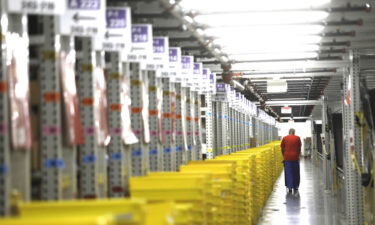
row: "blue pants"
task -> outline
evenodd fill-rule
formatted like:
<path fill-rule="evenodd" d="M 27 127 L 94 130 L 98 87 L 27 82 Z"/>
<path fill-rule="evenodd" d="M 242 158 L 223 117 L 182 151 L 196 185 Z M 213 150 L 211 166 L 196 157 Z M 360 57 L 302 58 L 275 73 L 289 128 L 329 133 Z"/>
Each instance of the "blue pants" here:
<path fill-rule="evenodd" d="M 290 189 L 297 189 L 299 188 L 300 180 L 300 170 L 299 161 L 284 161 L 284 165 L 285 181 L 285 186 Z"/>

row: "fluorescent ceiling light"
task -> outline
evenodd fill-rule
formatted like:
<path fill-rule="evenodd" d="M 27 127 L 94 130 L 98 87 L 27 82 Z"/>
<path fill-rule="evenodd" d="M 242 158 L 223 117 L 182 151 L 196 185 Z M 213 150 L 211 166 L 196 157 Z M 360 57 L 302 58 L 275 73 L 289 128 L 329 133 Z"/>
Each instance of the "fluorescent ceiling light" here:
<path fill-rule="evenodd" d="M 268 26 L 254 26 L 226 27 L 219 27 L 209 28 L 205 29 L 205 33 L 207 36 L 222 37 L 233 37 L 233 34 L 239 34 L 242 36 L 248 36 L 256 34 L 256 35 L 260 34 L 265 35 L 316 35 L 322 32 L 325 26 L 319 25 L 280 25 L 276 26 L 272 25 Z"/>
<path fill-rule="evenodd" d="M 314 51 L 318 51 L 319 49 L 319 45 L 317 44 L 310 44 L 312 45 L 304 44 L 285 44 L 285 43 L 281 45 L 279 43 L 275 44 L 271 43 L 273 42 L 263 45 L 244 45 L 244 43 L 233 43 L 232 45 L 223 47 L 222 51 L 228 54 L 233 54 L 254 53 L 276 52 L 297 52 Z"/>
<path fill-rule="evenodd" d="M 219 38 L 214 40 L 214 44 L 217 44 L 223 46 L 223 47 L 235 45 L 239 45 L 240 44 L 244 46 L 249 45 L 267 45 L 271 44 L 272 45 L 281 44 L 283 45 L 288 44 L 292 45 L 297 44 L 316 44 L 321 42 L 322 37 L 313 35 L 309 36 L 303 36 L 293 35 L 281 36 L 276 34 L 275 36 L 266 36 L 254 34 L 255 35 L 249 36 L 235 36 L 231 38 L 227 37 L 228 38 Z"/>
<path fill-rule="evenodd" d="M 311 78 L 297 78 L 289 77 L 287 78 L 283 78 L 281 79 L 288 81 L 286 82 L 291 81 L 311 81 Z M 250 81 L 255 82 L 266 82 L 268 80 L 273 80 L 271 79 L 273 78 L 258 79 L 260 78 L 252 79 L 250 76 Z M 277 76 L 276 75 L 273 79 L 279 79 L 281 78 Z"/>
<path fill-rule="evenodd" d="M 232 69 L 233 71 L 237 71 L 262 70 L 268 70 L 271 68 L 277 70 L 281 70 L 286 69 L 290 70 L 295 69 L 301 69 L 313 67 L 316 63 L 317 62 L 313 61 L 306 60 L 304 61 L 292 61 L 272 62 L 254 62 L 240 63 L 236 63 L 232 65 Z"/>
<path fill-rule="evenodd" d="M 228 26 L 232 26 L 237 25 L 237 26 L 256 25 L 274 25 L 297 24 L 304 24 L 308 23 L 319 22 L 325 19 L 330 13 L 323 11 L 294 11 L 292 12 L 268 12 L 266 13 L 262 12 L 244 13 L 222 14 L 199 15 L 194 18 L 196 22 L 209 25 L 212 27 Z"/>
<path fill-rule="evenodd" d="M 232 1 L 224 0 L 217 0 L 213 1 L 203 0 L 183 0 L 179 3 L 181 7 L 190 10 L 196 10 L 206 12 L 229 11 L 242 11 L 247 10 L 251 11 L 270 10 L 297 9 L 305 9 L 313 7 L 317 7 L 322 6 L 328 4 L 330 0 L 277 0 L 269 0 L 265 1 L 257 0 L 230 0 Z"/>
<path fill-rule="evenodd" d="M 262 60 L 281 59 L 300 59 L 311 58 L 315 58 L 319 55 L 318 54 L 317 52 L 312 52 L 302 53 L 304 52 L 296 53 L 290 53 L 287 52 L 283 53 L 266 53 L 250 54 L 230 55 L 229 56 L 230 60 L 242 61 L 246 61 L 246 60 L 250 61 L 255 60 Z"/>

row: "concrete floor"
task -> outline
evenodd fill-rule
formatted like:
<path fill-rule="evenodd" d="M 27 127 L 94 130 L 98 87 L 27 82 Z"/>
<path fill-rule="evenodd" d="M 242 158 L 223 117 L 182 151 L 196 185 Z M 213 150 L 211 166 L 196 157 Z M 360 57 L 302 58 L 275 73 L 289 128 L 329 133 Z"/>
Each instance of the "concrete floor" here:
<path fill-rule="evenodd" d="M 297 196 L 290 194 L 286 194 L 286 189 L 284 183 L 284 174 L 281 175 L 275 186 L 274 191 L 270 197 L 266 206 L 263 211 L 263 215 L 259 222 L 259 225 L 342 225 L 346 224 L 342 220 L 342 215 L 337 212 L 338 201 L 329 193 L 323 192 L 321 170 L 313 165 L 311 161 L 306 159 L 301 161 L 301 184 L 299 190 L 300 194 Z"/>

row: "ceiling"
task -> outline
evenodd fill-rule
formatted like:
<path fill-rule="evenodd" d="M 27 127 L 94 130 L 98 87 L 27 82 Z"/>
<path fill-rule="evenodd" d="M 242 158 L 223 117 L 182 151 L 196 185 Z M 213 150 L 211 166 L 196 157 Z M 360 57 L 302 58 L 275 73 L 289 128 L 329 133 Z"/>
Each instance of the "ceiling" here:
<path fill-rule="evenodd" d="M 249 0 L 216 0 L 213 6 L 212 1 L 192 0 L 111 0 L 109 4 L 128 4 L 132 7 L 133 15 L 133 23 L 152 23 L 154 28 L 154 36 L 170 36 L 170 46 L 178 46 L 182 48 L 184 54 L 194 55 L 196 60 L 202 62 L 220 77 L 223 73 L 223 65 L 230 65 L 230 74 L 236 74 L 233 78 L 245 87 L 244 93 L 246 97 L 253 101 L 264 100 L 266 105 L 270 101 L 289 100 L 292 104 L 304 100 L 318 100 L 324 92 L 331 101 L 340 101 L 340 94 L 343 68 L 348 66 L 347 54 L 350 49 L 363 49 L 375 47 L 375 14 L 370 8 L 375 5 L 375 0 L 364 1 L 320 0 L 253 1 Z M 312 105 L 292 105 L 292 116 L 296 118 L 305 118 L 319 111 L 319 107 Z M 267 93 L 267 80 L 286 78 L 289 90 L 285 93 Z M 281 114 L 280 110 L 281 106 L 269 106 L 281 116 L 291 116 Z"/>

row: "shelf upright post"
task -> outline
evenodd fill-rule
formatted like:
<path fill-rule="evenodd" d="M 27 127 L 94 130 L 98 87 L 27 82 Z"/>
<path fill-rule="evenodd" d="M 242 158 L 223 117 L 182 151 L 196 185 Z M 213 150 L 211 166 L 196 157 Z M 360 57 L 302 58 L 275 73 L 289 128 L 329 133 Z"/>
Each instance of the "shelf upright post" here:
<path fill-rule="evenodd" d="M 128 7 L 106 7 L 106 14 L 107 21 L 106 26 L 106 32 L 104 40 L 100 43 L 106 52 L 107 63 L 105 67 L 107 72 L 107 81 L 108 111 L 107 109 L 109 130 L 111 138 L 107 148 L 108 152 L 108 196 L 114 198 L 124 197 L 128 190 L 128 183 L 130 167 L 130 151 L 126 151 L 125 145 L 133 143 L 138 141 L 130 129 L 130 111 L 129 107 L 130 103 L 129 88 L 130 88 L 129 75 L 129 63 L 125 62 L 131 49 L 131 9 Z"/>
<path fill-rule="evenodd" d="M 176 86 L 177 83 L 176 78 L 180 75 L 181 65 L 181 49 L 174 47 L 170 47 L 168 51 L 168 60 L 169 64 L 167 72 L 169 68 L 169 73 L 162 73 L 163 97 L 163 125 L 165 137 L 165 142 L 163 146 L 163 166 L 165 171 L 175 171 L 177 164 L 177 149 L 182 149 L 183 143 L 181 143 L 180 137 L 177 137 L 177 123 L 180 123 L 176 118 L 177 103 Z"/>
<path fill-rule="evenodd" d="M 215 115 L 214 110 L 213 97 L 212 99 L 213 92 L 211 89 L 210 84 L 211 72 L 209 69 L 205 68 L 203 70 L 203 75 L 204 81 L 203 81 L 205 89 L 204 91 L 204 95 L 206 106 L 205 118 L 206 124 L 206 131 L 205 129 L 206 134 L 205 139 L 206 137 L 206 151 L 207 159 L 213 159 L 214 157 L 214 153 L 213 151 L 215 146 L 214 145 L 214 131 L 215 133 L 214 123 Z"/>
<path fill-rule="evenodd" d="M 185 105 L 186 109 L 185 114 L 186 131 L 187 141 L 187 147 L 186 154 L 185 163 L 192 160 L 193 158 L 193 153 L 195 149 L 194 144 L 195 146 L 194 125 L 194 119 L 193 121 L 194 110 L 193 105 L 195 100 L 194 97 L 191 87 L 185 87 L 185 92 L 186 100 Z"/>
<path fill-rule="evenodd" d="M 149 111 L 150 119 L 149 117 L 150 135 L 151 139 L 149 145 L 150 150 L 149 155 L 149 167 L 150 171 L 157 171 L 161 169 L 162 160 L 160 160 L 162 156 L 162 150 L 160 144 L 159 146 L 160 140 L 159 120 L 161 120 L 161 109 L 159 109 L 159 104 L 161 104 L 162 99 L 160 99 L 159 92 L 161 89 L 161 81 L 157 75 L 155 70 L 147 70 L 148 75 L 149 89 L 148 87 L 149 95 Z"/>
<path fill-rule="evenodd" d="M 79 180 L 79 187 L 80 197 L 85 198 L 95 198 L 99 197 L 99 174 L 98 151 L 99 151 L 97 139 L 97 135 L 95 129 L 95 124 L 98 119 L 95 113 L 94 105 L 95 93 L 94 87 L 95 83 L 95 76 L 94 71 L 97 65 L 96 58 L 96 54 L 94 48 L 93 39 L 90 37 L 80 37 L 76 39 L 81 45 L 82 48 L 80 52 L 82 58 L 77 58 L 77 73 L 79 86 L 80 106 L 81 118 L 82 126 L 84 131 L 85 139 L 84 144 L 79 147 L 79 165 L 80 169 Z"/>
<path fill-rule="evenodd" d="M 11 145 L 10 141 L 9 124 L 10 118 L 8 101 L 9 95 L 7 85 L 8 81 L 7 68 L 7 50 L 8 46 L 4 38 L 0 38 L 1 48 L 1 56 L 0 91 L 0 215 L 2 216 L 6 215 L 10 213 L 10 206 L 11 184 L 10 161 L 10 157 Z M 4 7 L 5 7 L 3 0 L 0 4 L 1 16 L 1 24 L 0 22 L 2 36 L 8 32 L 8 28 L 3 21 L 8 20 L 8 16 L 5 11 Z"/>
<path fill-rule="evenodd" d="M 21 74 L 28 84 L 29 77 L 28 66 L 29 44 L 27 30 L 27 16 L 20 10 L 11 12 L 6 7 L 6 1 L 0 2 L 1 19 L 1 32 L 2 36 L 0 41 L 2 49 L 1 54 L 1 64 L 2 66 L 0 76 L 0 155 L 0 215 L 6 215 L 10 213 L 11 203 L 10 197 L 13 193 L 17 193 L 19 198 L 24 201 L 30 200 L 31 188 L 31 178 L 30 151 L 32 150 L 27 147 L 22 147 L 22 149 L 15 149 L 11 140 L 14 130 L 11 129 L 11 107 L 10 99 L 12 95 L 9 81 L 13 78 L 9 74 L 9 70 L 12 65 L 7 65 L 13 61 L 12 54 L 20 56 L 22 54 L 23 58 L 18 58 L 16 71 Z M 23 52 L 20 54 L 20 48 Z M 15 39 L 13 35 L 17 36 Z"/>
<path fill-rule="evenodd" d="M 175 83 L 172 82 L 172 78 L 167 76 L 162 78 L 163 92 L 163 106 L 162 110 L 163 114 L 163 126 L 165 138 L 165 142 L 163 146 L 163 171 L 174 171 L 176 163 L 176 158 L 175 153 L 176 155 L 175 146 L 176 141 L 175 128 L 175 118 L 176 96 L 174 86 Z M 172 77 L 172 71 L 170 73 Z"/>
<path fill-rule="evenodd" d="M 344 72 L 344 91 L 342 100 L 344 104 L 343 109 L 344 147 L 344 165 L 346 204 L 346 220 L 349 225 L 360 225 L 364 224 L 364 201 L 361 172 L 359 168 L 362 168 L 362 149 L 361 132 L 356 120 L 356 114 L 361 111 L 360 84 L 360 56 L 357 50 L 351 50 L 349 54 L 350 64 L 350 69 Z"/>
<path fill-rule="evenodd" d="M 152 25 L 148 24 L 132 24 L 132 51 L 127 60 L 130 61 L 130 69 L 132 112 L 131 116 L 132 122 L 131 126 L 140 141 L 141 142 L 131 145 L 131 154 L 132 176 L 141 176 L 146 174 L 149 170 L 149 152 L 150 133 L 149 124 L 149 89 L 148 82 L 149 74 L 153 74 L 152 70 L 148 70 L 147 67 L 152 59 L 153 47 Z"/>
<path fill-rule="evenodd" d="M 124 123 L 122 119 L 122 111 L 126 106 L 122 101 L 123 96 L 121 84 L 122 81 L 128 72 L 128 64 L 122 62 L 120 52 L 108 52 L 109 63 L 110 67 L 106 69 L 108 74 L 107 81 L 108 105 L 109 106 L 108 113 L 108 119 L 111 138 L 108 148 L 108 193 L 109 197 L 123 197 L 128 185 L 127 182 L 128 177 L 127 173 L 129 169 L 126 164 L 125 146 L 122 137 L 122 129 L 124 129 Z"/>
<path fill-rule="evenodd" d="M 206 143 L 207 155 L 207 159 L 213 159 L 214 155 L 213 154 L 214 143 L 213 145 L 214 133 L 213 135 L 214 129 L 214 119 L 213 104 L 212 100 L 211 93 L 206 93 L 205 95 L 206 105 L 207 103 L 206 114 Z"/>
<path fill-rule="evenodd" d="M 149 117 L 150 137 L 151 137 L 149 145 L 150 152 L 149 153 L 149 167 L 150 171 L 159 171 L 163 170 L 163 164 L 164 152 L 163 145 L 165 142 L 165 135 L 163 127 L 163 90 L 162 77 L 168 77 L 167 64 L 169 60 L 169 41 L 168 37 L 153 37 L 153 50 L 152 63 L 147 64 L 148 71 L 149 93 Z"/>
<path fill-rule="evenodd" d="M 42 185 L 41 196 L 43 200 L 57 200 L 63 198 L 63 170 L 68 170 L 63 167 L 74 169 L 73 165 L 68 165 L 63 156 L 69 157 L 74 157 L 74 151 L 70 152 L 73 149 L 64 149 L 62 135 L 62 110 L 60 92 L 61 94 L 60 73 L 60 65 L 58 61 L 60 51 L 64 47 L 66 51 L 71 48 L 69 40 L 64 40 L 57 34 L 56 25 L 57 27 L 55 16 L 42 16 L 44 40 L 42 50 L 39 80 L 41 88 L 41 104 L 40 106 L 41 112 L 40 116 L 41 120 L 41 155 Z M 69 152 L 63 153 L 63 149 Z M 75 183 L 72 179 L 73 185 Z"/>
<path fill-rule="evenodd" d="M 193 118 L 194 118 L 194 101 L 195 101 L 193 92 L 194 88 L 194 56 L 181 56 L 181 69 L 182 85 L 184 97 L 184 102 L 182 103 L 184 108 L 184 115 L 182 118 L 182 120 L 185 125 L 186 129 L 185 133 L 186 137 L 186 148 L 183 152 L 183 163 L 185 163 L 192 160 L 193 156 L 193 152 L 195 151 L 195 143 L 194 126 L 195 126 Z"/>
<path fill-rule="evenodd" d="M 202 136 L 201 132 L 202 128 L 201 121 L 201 102 L 199 90 L 194 93 L 195 100 L 194 103 L 194 113 L 195 113 L 194 117 L 195 127 L 195 131 L 194 133 L 196 142 L 196 146 L 195 150 L 193 154 L 193 160 L 201 160 L 202 150 Z"/>
<path fill-rule="evenodd" d="M 16 192 L 19 198 L 24 201 L 29 201 L 31 194 L 31 169 L 30 158 L 31 146 L 26 148 L 16 149 L 12 145 L 10 153 L 10 161 L 9 168 L 4 168 L 5 171 L 10 173 L 11 181 L 11 189 L 14 194 Z M 27 30 L 27 15 L 23 13 L 10 13 L 7 15 L 8 23 L 8 32 L 2 34 L 4 37 L 6 46 L 4 50 L 19 51 L 15 48 L 22 48 L 24 52 L 22 54 L 23 58 L 16 61 L 22 65 L 17 65 L 17 72 L 22 73 L 28 84 L 29 77 L 28 66 L 29 44 Z M 12 34 L 16 34 L 20 39 L 12 44 L 13 40 Z M 9 73 L 9 65 L 5 72 L 9 75 L 4 74 L 7 79 L 11 80 Z M 7 123 L 11 122 L 11 114 L 8 121 L 3 121 Z M 11 62 L 12 58 L 6 58 L 7 62 Z M 14 135 L 12 128 L 8 134 Z M 9 90 L 12 88 L 8 85 L 5 90 Z M 4 123 L 4 133 L 7 128 Z M 8 91 L 8 98 L 12 95 Z M 15 55 L 20 53 L 13 52 Z M 11 107 L 8 100 L 8 106 Z"/>
<path fill-rule="evenodd" d="M 328 121 L 329 123 L 327 116 L 327 108 L 328 108 L 326 99 L 323 95 L 322 114 L 322 132 L 321 136 L 323 151 L 323 164 L 324 182 L 324 186 L 326 191 L 331 190 L 331 176 L 330 160 L 327 158 L 330 157 L 330 149 L 329 142 L 330 142 L 329 138 Z"/>

